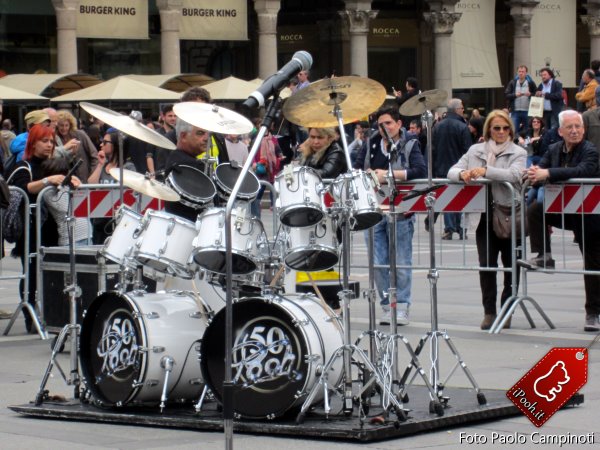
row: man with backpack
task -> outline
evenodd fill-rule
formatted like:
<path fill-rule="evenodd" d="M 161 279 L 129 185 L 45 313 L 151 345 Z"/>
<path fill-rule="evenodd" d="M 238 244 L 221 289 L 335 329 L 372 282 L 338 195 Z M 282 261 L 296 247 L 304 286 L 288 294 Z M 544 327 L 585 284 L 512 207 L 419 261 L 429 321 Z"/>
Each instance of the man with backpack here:
<path fill-rule="evenodd" d="M 418 140 L 414 138 L 410 139 L 403 128 L 398 108 L 385 108 L 379 110 L 376 115 L 380 135 L 371 138 L 367 156 L 359 155 L 366 159 L 366 166 L 363 164 L 364 160 L 357 161 L 356 166 L 369 168 L 377 177 L 379 183 L 387 183 L 387 178 L 391 145 L 381 128 L 385 128 L 386 134 L 395 145 L 399 153 L 392 165 L 395 182 L 427 177 L 427 171 Z M 396 316 L 398 325 L 409 325 L 409 309 L 411 301 L 412 267 L 412 242 L 414 231 L 415 216 L 398 214 L 396 225 L 396 264 L 403 267 L 397 269 L 396 279 L 397 295 L 397 309 Z M 379 293 L 383 314 L 379 324 L 390 324 L 391 316 L 388 293 L 390 285 L 389 256 L 389 235 L 392 224 L 388 222 L 388 217 L 384 217 L 381 221 L 374 226 L 374 264 L 389 267 L 375 269 L 375 282 Z"/>

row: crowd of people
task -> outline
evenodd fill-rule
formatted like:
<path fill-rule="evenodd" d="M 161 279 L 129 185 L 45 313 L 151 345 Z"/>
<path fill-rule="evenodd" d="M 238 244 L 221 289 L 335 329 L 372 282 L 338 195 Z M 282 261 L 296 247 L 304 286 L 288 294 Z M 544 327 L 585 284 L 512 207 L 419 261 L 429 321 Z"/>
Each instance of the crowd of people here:
<path fill-rule="evenodd" d="M 600 63 L 594 61 L 591 68 L 584 71 L 577 99 L 579 112 L 565 108 L 561 84 L 548 67 L 539 71 L 542 81 L 537 87 L 522 64 L 504 89 L 508 108 L 493 110 L 483 118 L 476 107 L 468 118 L 462 98 L 449 98 L 443 115 L 436 115 L 432 130 L 431 161 L 428 161 L 426 131 L 419 116 L 402 116 L 398 108 L 420 92 L 417 79 L 406 79 L 405 92 L 393 90 L 398 100 L 394 107 L 386 106 L 348 128 L 350 168 L 337 130 L 333 128 L 304 128 L 284 121 L 266 132 L 251 165 L 254 176 L 273 184 L 278 173 L 289 163 L 310 167 L 323 179 L 333 179 L 350 169 L 371 172 L 378 183 L 387 184 L 390 166 L 396 182 L 426 178 L 430 164 L 433 176 L 467 184 L 482 177 L 492 182 L 487 199 L 487 212 L 467 217 L 459 213 L 444 213 L 442 240 L 467 239 L 469 230 L 474 234 L 480 267 L 497 268 L 499 258 L 505 268 L 511 268 L 514 249 L 510 240 L 490 232 L 494 205 L 510 206 L 513 200 L 505 182 L 519 192 L 526 180 L 532 185 L 528 199 L 531 250 L 539 255 L 525 262 L 517 255 L 520 265 L 530 270 L 554 268 L 548 225 L 571 229 L 584 255 L 585 270 L 600 270 L 600 250 L 595 215 L 571 217 L 564 223 L 558 222 L 559 216 L 543 215 L 543 183 L 574 178 L 597 178 L 600 174 L 597 148 L 600 143 L 600 89 L 598 85 Z M 24 189 L 33 205 L 43 187 L 61 185 L 68 170 L 77 159 L 82 161 L 71 181 L 72 185 L 116 182 L 109 171 L 119 166 L 119 152 L 123 152 L 124 168 L 163 180 L 183 166 L 205 173 L 208 167 L 230 162 L 241 166 L 247 161 L 249 148 L 261 123 L 258 118 L 254 131 L 247 136 L 221 135 L 185 122 L 175 115 L 172 104 L 161 105 L 158 121 L 143 118 L 139 111 L 132 111 L 129 116 L 144 123 L 176 144 L 176 151 L 168 151 L 130 137 L 124 138 L 124 149 L 119 149 L 119 132 L 95 120 L 83 128 L 70 111 L 49 108 L 29 112 L 24 118 L 28 130 L 20 134 L 2 129 L 2 170 L 13 185 Z M 414 214 L 399 214 L 396 218 L 396 323 L 408 326 L 411 300 Z M 41 246 L 65 245 L 66 227 L 60 218 L 66 208 L 60 195 L 54 191 L 50 211 L 42 225 Z M 497 315 L 496 271 L 482 270 L 479 275 L 484 317 L 480 329 L 489 330 Z M 600 302 L 597 298 L 599 275 L 585 275 L 586 313 L 584 330 L 600 332 Z M 87 244 L 91 235 L 94 244 L 101 244 L 111 232 L 110 221 L 83 219 L 76 224 L 75 242 Z M 386 215 L 374 227 L 374 264 L 388 267 L 391 224 Z M 381 325 L 391 322 L 389 269 L 379 268 L 374 272 L 381 308 Z M 195 221 L 202 209 L 183 202 L 166 202 L 167 212 Z M 204 89 L 194 86 L 182 94 L 181 101 L 211 102 L 210 94 Z M 505 271 L 500 301 L 501 306 L 511 297 L 513 280 L 510 271 Z M 251 213 L 259 218 L 264 188 L 262 184 L 251 206 Z M 309 86 L 308 73 L 303 71 L 291 87 L 297 92 Z M 530 116 L 530 100 L 536 97 L 542 98 L 543 109 L 540 115 Z M 25 257 L 22 238 L 15 246 L 14 254 L 20 257 L 23 267 L 33 261 Z M 35 303 L 35 277 L 30 277 L 28 302 Z M 30 234 L 30 247 L 36 249 L 35 233 Z M 31 331 L 31 318 L 26 317 L 26 328 Z M 276 204 L 270 191 L 271 209 Z M 390 156 L 391 148 L 398 150 L 396 156 Z M 426 229 L 434 225 L 425 221 Z"/>

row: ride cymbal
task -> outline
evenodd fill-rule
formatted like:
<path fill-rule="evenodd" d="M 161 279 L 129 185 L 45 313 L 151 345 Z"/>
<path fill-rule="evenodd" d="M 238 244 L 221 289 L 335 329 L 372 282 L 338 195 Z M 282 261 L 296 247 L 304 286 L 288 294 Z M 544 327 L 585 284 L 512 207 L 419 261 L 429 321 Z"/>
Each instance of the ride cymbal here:
<path fill-rule="evenodd" d="M 252 123 L 244 116 L 234 111 L 216 105 L 196 102 L 182 102 L 174 105 L 173 109 L 176 115 L 183 120 L 194 126 L 214 133 L 238 135 L 248 133 L 253 129 Z"/>
<path fill-rule="evenodd" d="M 80 102 L 80 106 L 87 112 L 98 119 L 123 133 L 148 143 L 165 149 L 172 150 L 176 150 L 176 145 L 167 138 L 132 118 L 128 116 L 118 113 L 107 108 L 86 102 Z"/>
<path fill-rule="evenodd" d="M 408 116 L 415 116 L 423 114 L 426 111 L 434 109 L 445 105 L 448 95 L 448 93 L 444 90 L 435 89 L 437 90 L 432 90 L 426 91 L 412 97 L 401 106 L 399 110 L 401 115 Z"/>
<path fill-rule="evenodd" d="M 123 169 L 123 185 L 124 185 L 138 192 L 149 196 L 155 198 L 167 201 L 180 201 L 180 196 L 175 191 L 166 185 L 157 181 L 148 178 L 142 174 L 127 169 Z M 113 168 L 109 170 L 110 175 L 114 177 L 118 182 L 120 179 L 120 168 Z"/>
<path fill-rule="evenodd" d="M 292 123 L 306 127 L 329 127 L 338 125 L 338 119 L 333 113 L 335 106 L 339 104 L 344 124 L 359 120 L 376 110 L 384 103 L 386 94 L 385 89 L 379 82 L 370 79 L 354 76 L 328 78 L 313 83 L 301 90 L 296 92 L 284 102 L 283 110 L 284 116 Z"/>

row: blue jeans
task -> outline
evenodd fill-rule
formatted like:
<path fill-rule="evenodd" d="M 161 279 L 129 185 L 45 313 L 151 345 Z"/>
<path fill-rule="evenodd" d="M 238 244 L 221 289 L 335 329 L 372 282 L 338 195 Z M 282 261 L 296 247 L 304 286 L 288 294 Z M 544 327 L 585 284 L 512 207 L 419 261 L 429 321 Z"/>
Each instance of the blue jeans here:
<path fill-rule="evenodd" d="M 522 131 L 527 130 L 528 126 L 528 111 L 513 111 L 510 115 L 512 120 L 517 134 Z M 521 126 L 523 127 L 521 130 Z"/>
<path fill-rule="evenodd" d="M 444 231 L 455 232 L 460 234 L 462 230 L 461 229 L 461 213 L 443 213 L 444 225 Z"/>
<path fill-rule="evenodd" d="M 389 299 L 383 295 L 387 293 L 390 286 L 389 255 L 389 231 L 392 224 L 388 222 L 388 216 L 385 216 L 379 223 L 374 226 L 374 264 L 386 266 L 389 268 L 375 268 L 375 284 L 380 297 L 380 305 L 389 305 Z M 406 218 L 400 214 L 396 226 L 396 264 L 399 266 L 412 266 L 412 243 L 414 231 L 414 217 Z M 396 281 L 397 287 L 397 302 L 411 305 L 412 268 L 398 268 Z M 366 231 L 365 236 L 368 242 L 368 231 Z"/>

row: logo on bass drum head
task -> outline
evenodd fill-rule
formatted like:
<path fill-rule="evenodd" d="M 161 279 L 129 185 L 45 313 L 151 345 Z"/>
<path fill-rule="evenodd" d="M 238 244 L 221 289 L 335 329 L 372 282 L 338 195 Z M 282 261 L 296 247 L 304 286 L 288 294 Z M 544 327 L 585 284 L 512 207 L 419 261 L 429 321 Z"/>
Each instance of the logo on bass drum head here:
<path fill-rule="evenodd" d="M 283 321 L 275 317 L 261 316 L 244 324 L 237 335 L 233 350 L 233 359 L 232 363 L 234 382 L 242 387 L 264 392 L 274 392 L 285 387 L 291 381 L 297 381 L 303 378 L 301 363 L 302 348 L 295 332 Z"/>

